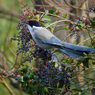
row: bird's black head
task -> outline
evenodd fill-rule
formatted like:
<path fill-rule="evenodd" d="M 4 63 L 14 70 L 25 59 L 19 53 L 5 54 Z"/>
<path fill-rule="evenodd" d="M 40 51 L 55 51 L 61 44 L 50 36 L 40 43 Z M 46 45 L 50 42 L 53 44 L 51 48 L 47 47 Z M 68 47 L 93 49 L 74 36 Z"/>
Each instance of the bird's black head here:
<path fill-rule="evenodd" d="M 32 28 L 33 26 L 40 27 L 42 26 L 39 24 L 40 23 L 35 20 L 32 20 L 28 21 L 27 25 L 28 23 Z"/>

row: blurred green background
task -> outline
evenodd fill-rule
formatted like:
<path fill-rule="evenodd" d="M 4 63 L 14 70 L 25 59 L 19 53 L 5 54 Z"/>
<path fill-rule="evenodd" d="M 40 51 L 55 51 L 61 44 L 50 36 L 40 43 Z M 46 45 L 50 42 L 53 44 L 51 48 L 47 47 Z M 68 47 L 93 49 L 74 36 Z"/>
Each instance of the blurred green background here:
<path fill-rule="evenodd" d="M 12 63 L 13 65 L 14 63 L 16 58 L 10 50 L 8 46 L 9 45 L 12 51 L 16 54 L 17 45 L 18 44 L 14 41 L 11 42 L 11 37 L 12 39 L 13 35 L 18 33 L 19 32 L 16 28 L 19 20 L 19 15 L 21 12 L 21 7 L 22 7 L 21 3 L 20 3 L 16 0 L 0 0 L 0 62 L 1 62 L 1 58 L 3 58 L 9 65 L 10 67 Z M 8 90 L 2 82 L 1 84 L 2 79 L 0 77 L 0 95 L 11 95 L 11 94 Z M 10 83 L 10 82 L 9 78 L 4 78 L 6 83 L 8 83 L 8 85 L 13 91 L 16 95 L 18 94 L 19 95 L 26 95 L 26 93 L 21 92 L 17 89 L 14 88 Z M 28 4 L 32 4 L 32 1 L 30 0 L 23 0 L 24 3 Z M 2 73 L 1 70 L 0 73 Z M 22 0 L 18 0 L 20 1 Z M 1 66 L 1 63 L 0 64 Z"/>

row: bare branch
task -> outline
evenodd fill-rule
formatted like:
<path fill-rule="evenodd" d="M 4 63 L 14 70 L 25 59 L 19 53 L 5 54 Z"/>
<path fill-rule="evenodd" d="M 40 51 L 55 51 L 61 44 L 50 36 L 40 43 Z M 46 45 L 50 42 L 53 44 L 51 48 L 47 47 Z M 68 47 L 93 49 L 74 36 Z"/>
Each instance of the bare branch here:
<path fill-rule="evenodd" d="M 0 12 L 6 14 L 11 15 L 16 17 L 20 17 L 19 16 L 17 13 L 8 11 L 0 7 Z"/>
<path fill-rule="evenodd" d="M 88 9 L 86 9 L 75 7 L 71 5 L 65 0 L 64 0 L 67 5 L 75 9 L 83 10 L 88 11 Z"/>

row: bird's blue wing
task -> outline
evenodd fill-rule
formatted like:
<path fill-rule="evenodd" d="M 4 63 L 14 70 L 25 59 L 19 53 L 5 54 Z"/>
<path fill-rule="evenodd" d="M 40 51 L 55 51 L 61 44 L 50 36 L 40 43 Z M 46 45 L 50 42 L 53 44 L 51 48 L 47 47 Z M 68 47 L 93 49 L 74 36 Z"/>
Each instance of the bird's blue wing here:
<path fill-rule="evenodd" d="M 52 35 L 53 36 L 49 39 L 42 40 L 38 37 L 36 37 L 37 41 L 40 43 L 48 44 L 58 46 L 64 46 L 60 39 L 59 40 L 56 36 Z"/>
<path fill-rule="evenodd" d="M 50 32 L 50 31 L 45 28 L 41 27 L 33 27 L 34 32 L 35 34 L 34 33 L 35 40 L 39 43 L 47 44 L 60 46 L 61 45 L 63 44 L 60 39 L 59 39 Z"/>

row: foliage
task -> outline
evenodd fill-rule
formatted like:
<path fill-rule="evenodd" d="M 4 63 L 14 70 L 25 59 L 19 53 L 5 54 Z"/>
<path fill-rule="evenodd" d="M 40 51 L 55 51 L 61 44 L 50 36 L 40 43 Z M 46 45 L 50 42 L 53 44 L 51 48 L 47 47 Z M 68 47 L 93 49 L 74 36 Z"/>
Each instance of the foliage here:
<path fill-rule="evenodd" d="M 89 14 L 89 10 L 87 13 L 87 17 L 83 18 L 77 17 L 78 22 L 77 23 L 67 19 L 68 15 L 66 14 L 59 16 L 60 13 L 59 10 L 52 10 L 54 9 L 49 10 L 45 10 L 45 12 L 42 12 L 35 10 L 30 11 L 30 6 L 19 1 L 23 6 L 19 18 L 19 22 L 17 26 L 18 33 L 13 35 L 15 36 L 11 38 L 12 43 L 13 42 L 17 42 L 17 48 L 16 52 L 17 54 L 15 56 L 17 61 L 14 63 L 19 63 L 14 65 L 12 68 L 16 69 L 11 72 L 12 73 L 14 73 L 10 76 L 13 78 L 21 85 L 21 89 L 22 87 L 26 93 L 34 95 L 55 95 L 53 94 L 64 95 L 68 92 L 72 93 L 72 95 L 79 95 L 79 93 L 82 95 L 87 95 L 87 93 L 90 93 L 91 89 L 94 88 L 95 84 L 95 78 L 93 77 L 95 73 L 94 67 L 95 61 L 95 53 L 93 52 L 89 53 L 91 54 L 85 54 L 84 52 L 84 56 L 77 59 L 74 59 L 63 55 L 59 50 L 55 50 L 53 49 L 49 51 L 45 50 L 42 49 L 35 44 L 31 36 L 26 24 L 28 20 L 32 19 L 36 19 L 41 25 L 42 26 L 47 28 L 53 33 L 58 31 L 61 30 L 69 31 L 70 33 L 71 34 L 76 36 L 76 39 L 79 39 L 80 35 L 81 37 L 80 32 L 82 31 L 87 34 L 88 37 L 89 35 L 89 41 L 91 41 L 91 43 L 89 46 L 95 47 L 95 43 L 94 45 L 95 40 L 93 35 L 95 31 L 93 30 L 95 25 L 95 16 L 94 18 L 90 18 Z M 72 28 L 67 28 L 62 26 L 60 29 L 55 30 L 55 29 L 60 22 L 64 22 L 65 25 L 72 24 Z M 51 21 L 51 17 L 55 17 L 59 19 L 52 23 Z M 95 7 L 91 7 L 90 10 L 91 11 L 95 12 Z M 81 80 L 79 79 L 80 77 L 81 75 L 83 79 Z M 84 39 L 86 45 L 88 44 Z M 88 76 L 91 74 L 92 74 L 92 76 Z M 2 65 L 0 68 L 3 68 Z M 80 67 L 81 65 L 81 69 L 79 69 Z M 55 54 L 56 52 L 56 56 Z"/>

